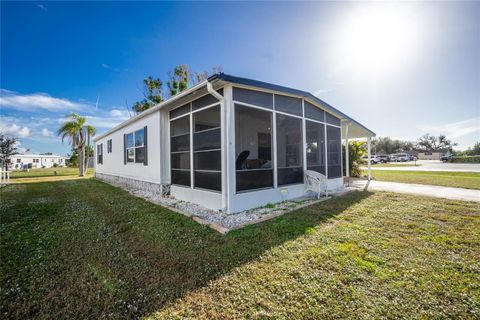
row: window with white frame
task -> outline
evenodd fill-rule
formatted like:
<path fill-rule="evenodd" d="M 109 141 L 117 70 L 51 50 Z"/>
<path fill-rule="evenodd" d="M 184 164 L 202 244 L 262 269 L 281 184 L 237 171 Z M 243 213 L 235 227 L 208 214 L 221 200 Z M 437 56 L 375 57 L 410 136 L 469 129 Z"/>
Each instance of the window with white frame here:
<path fill-rule="evenodd" d="M 108 139 L 110 140 L 107 140 L 107 153 L 111 153 L 112 151 L 112 139 Z"/>
<path fill-rule="evenodd" d="M 129 164 L 131 162 L 132 164 L 135 160 L 135 153 L 134 138 L 134 134 L 133 132 L 126 135 L 126 160 Z"/>
<path fill-rule="evenodd" d="M 147 159 L 146 155 L 147 153 L 146 149 L 147 145 L 146 136 L 146 131 L 147 127 L 143 127 L 145 128 L 130 133 L 125 135 L 125 163 L 142 163 L 147 166 Z M 112 143 L 110 139 L 110 151 Z"/>
<path fill-rule="evenodd" d="M 103 164 L 103 144 L 99 144 L 98 146 L 97 144 L 97 164 Z"/>

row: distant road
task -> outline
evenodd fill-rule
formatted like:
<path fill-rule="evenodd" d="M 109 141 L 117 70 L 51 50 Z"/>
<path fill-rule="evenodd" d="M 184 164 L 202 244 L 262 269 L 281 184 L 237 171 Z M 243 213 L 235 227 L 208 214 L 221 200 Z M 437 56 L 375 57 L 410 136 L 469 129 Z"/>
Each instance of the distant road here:
<path fill-rule="evenodd" d="M 416 164 L 421 164 L 421 166 L 415 166 L 415 162 L 405 162 L 402 164 L 411 164 L 412 166 L 386 167 L 377 167 L 374 165 L 371 166 L 372 170 L 376 170 L 415 171 L 440 171 L 463 172 L 480 172 L 480 164 L 460 163 L 443 163 L 438 160 L 418 160 Z M 361 168 L 366 170 L 366 166 Z"/>

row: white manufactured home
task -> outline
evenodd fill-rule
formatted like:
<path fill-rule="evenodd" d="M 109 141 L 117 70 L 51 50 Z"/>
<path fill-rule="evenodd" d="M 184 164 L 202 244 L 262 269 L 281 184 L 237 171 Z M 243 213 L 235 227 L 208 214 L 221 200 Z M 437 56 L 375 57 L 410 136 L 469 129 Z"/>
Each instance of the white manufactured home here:
<path fill-rule="evenodd" d="M 9 164 L 10 169 L 22 169 L 25 165 L 29 168 L 50 168 L 56 166 L 62 167 L 66 165 L 66 158 L 62 156 L 56 155 L 51 155 L 29 154 L 18 154 L 11 157 Z"/>
<path fill-rule="evenodd" d="M 178 199 L 198 204 L 210 209 L 233 213 L 275 202 L 301 197 L 305 194 L 304 171 L 309 170 L 316 171 L 328 177 L 328 189 L 333 190 L 343 189 L 342 162 L 342 141 L 351 138 L 367 138 L 369 147 L 373 132 L 335 108 L 307 92 L 267 83 L 220 73 L 212 76 L 207 80 L 149 109 L 95 138 L 95 177 L 105 181 L 157 192 L 168 193 Z"/>

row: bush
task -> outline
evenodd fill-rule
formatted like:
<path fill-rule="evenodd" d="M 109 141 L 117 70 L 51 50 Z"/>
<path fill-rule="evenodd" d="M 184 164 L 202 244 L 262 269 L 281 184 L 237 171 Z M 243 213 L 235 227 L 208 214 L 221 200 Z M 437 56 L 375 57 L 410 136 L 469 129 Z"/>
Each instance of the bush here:
<path fill-rule="evenodd" d="M 480 163 L 480 155 L 475 155 L 477 156 L 465 156 L 451 157 L 449 160 L 449 162 L 456 163 Z"/>
<path fill-rule="evenodd" d="M 53 165 L 54 168 L 57 168 L 58 166 L 57 162 L 56 164 L 55 162 Z"/>
<path fill-rule="evenodd" d="M 350 177 L 360 177 L 361 173 L 360 164 L 362 161 L 362 157 L 365 152 L 365 142 L 357 141 L 349 141 L 349 159 Z M 342 145 L 343 161 L 344 161 L 343 166 L 343 175 L 346 176 L 346 172 L 345 159 L 346 161 L 345 152 L 345 145 Z"/>

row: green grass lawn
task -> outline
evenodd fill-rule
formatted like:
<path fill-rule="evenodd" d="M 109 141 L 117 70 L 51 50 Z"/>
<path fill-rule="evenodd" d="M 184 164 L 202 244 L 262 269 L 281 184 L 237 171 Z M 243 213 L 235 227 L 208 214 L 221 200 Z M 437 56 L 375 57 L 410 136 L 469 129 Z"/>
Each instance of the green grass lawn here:
<path fill-rule="evenodd" d="M 480 173 L 458 172 L 425 171 L 399 171 L 393 170 L 372 170 L 372 177 L 377 180 L 382 181 L 423 184 L 432 185 L 473 189 L 480 189 Z M 362 169 L 362 175 L 367 175 L 367 171 Z"/>
<path fill-rule="evenodd" d="M 59 168 L 38 168 L 32 169 L 28 172 L 19 170 L 12 171 L 11 175 L 11 179 L 30 178 L 35 178 L 55 176 L 54 172 L 56 171 L 58 176 L 79 176 L 79 169 L 72 167 L 61 167 L 63 168 L 57 167 Z M 86 174 L 93 174 L 93 169 L 89 168 Z"/>
<path fill-rule="evenodd" d="M 232 232 L 224 236 L 184 216 L 135 197 L 122 190 L 92 179 L 40 183 L 14 184 L 0 189 L 0 285 L 0 312 L 3 318 L 133 318 L 143 316 L 154 318 L 226 319 L 253 318 L 297 319 L 348 318 L 360 319 L 385 318 L 479 318 L 480 307 L 480 204 L 380 192 L 356 192 L 308 207 L 264 223 Z"/>

